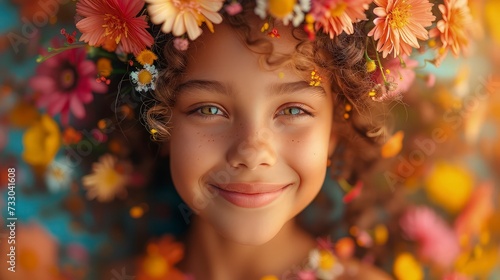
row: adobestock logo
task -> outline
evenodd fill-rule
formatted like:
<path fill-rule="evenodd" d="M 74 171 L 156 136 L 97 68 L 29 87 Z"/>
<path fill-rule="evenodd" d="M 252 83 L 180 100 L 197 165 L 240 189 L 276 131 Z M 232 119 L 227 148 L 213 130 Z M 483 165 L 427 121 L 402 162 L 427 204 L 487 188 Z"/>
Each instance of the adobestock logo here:
<path fill-rule="evenodd" d="M 56 16 L 59 10 L 60 6 L 71 1 L 69 0 L 39 0 L 36 5 L 39 9 L 33 15 L 31 19 L 24 17 L 21 18 L 22 25 L 20 32 L 9 32 L 7 36 L 14 51 L 17 54 L 21 45 L 29 43 L 30 39 L 32 39 L 36 36 L 39 31 L 39 29 L 45 26 L 49 23 L 51 18 Z"/>
<path fill-rule="evenodd" d="M 415 173 L 418 167 L 422 166 L 426 161 L 430 157 L 439 150 L 439 146 L 446 142 L 450 138 L 449 129 L 457 131 L 464 126 L 467 118 L 482 108 L 481 105 L 485 104 L 490 96 L 494 94 L 498 94 L 500 87 L 500 83 L 490 75 L 488 78 L 479 77 L 479 83 L 471 93 L 462 99 L 462 106 L 458 109 L 449 109 L 445 111 L 442 117 L 442 123 L 446 125 L 445 127 L 435 127 L 431 132 L 429 137 L 422 137 L 415 139 L 413 144 L 415 148 L 408 152 L 405 156 L 401 155 L 397 157 L 398 162 L 395 172 L 391 171 L 384 172 L 384 176 L 389 187 L 394 191 L 396 184 L 402 184 Z"/>

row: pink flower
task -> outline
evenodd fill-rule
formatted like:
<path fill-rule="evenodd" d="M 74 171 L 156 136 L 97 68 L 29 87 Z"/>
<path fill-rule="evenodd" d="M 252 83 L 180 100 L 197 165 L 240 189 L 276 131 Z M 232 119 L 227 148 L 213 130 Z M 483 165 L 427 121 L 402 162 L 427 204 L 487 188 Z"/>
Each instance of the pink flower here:
<path fill-rule="evenodd" d="M 179 38 L 175 38 L 173 43 L 175 48 L 180 51 L 186 51 L 188 49 L 189 45 L 189 41 L 185 38 L 177 37 Z"/>
<path fill-rule="evenodd" d="M 372 73 L 372 78 L 377 84 L 384 85 L 385 90 L 374 99 L 379 101 L 392 100 L 399 100 L 402 98 L 402 94 L 409 90 L 415 79 L 416 75 L 413 69 L 418 66 L 418 62 L 409 58 L 408 56 L 402 54 L 401 58 L 393 58 L 389 59 L 383 63 L 384 73 L 378 68 Z"/>
<path fill-rule="evenodd" d="M 233 16 L 241 12 L 242 11 L 242 7 L 240 3 L 238 2 L 233 2 L 225 6 L 225 9 L 228 14 Z"/>
<path fill-rule="evenodd" d="M 418 252 L 421 257 L 434 263 L 444 268 L 449 268 L 454 262 L 460 251 L 458 239 L 453 230 L 431 209 L 422 205 L 421 207 L 412 208 L 407 211 L 400 220 L 400 224 L 404 232 L 409 239 L 418 242 L 419 247 Z"/>
<path fill-rule="evenodd" d="M 145 15 L 137 17 L 145 5 L 144 1 L 138 0 L 79 0 L 76 5 L 77 16 L 83 18 L 77 22 L 76 26 L 82 33 L 80 40 L 85 42 L 92 46 L 103 47 L 110 51 L 114 51 L 120 45 L 125 53 L 132 53 L 136 56 L 140 52 L 153 44 L 153 37 L 147 32 L 148 25 Z"/>
<path fill-rule="evenodd" d="M 86 50 L 81 49 L 70 49 L 46 60 L 37 67 L 35 76 L 30 79 L 29 84 L 36 91 L 41 94 L 37 101 L 37 106 L 42 107 L 46 107 L 49 114 L 53 116 L 59 113 L 61 114 L 63 124 L 67 124 L 69 119 L 69 112 L 79 119 L 84 118 L 86 113 L 83 104 L 89 104 L 93 99 L 92 92 L 101 93 L 105 93 L 107 89 L 105 84 L 96 82 L 95 78 L 97 74 L 96 65 L 91 61 L 86 59 Z"/>
<path fill-rule="evenodd" d="M 455 232 L 460 238 L 461 236 L 478 235 L 486 222 L 490 218 L 494 211 L 495 206 L 493 201 L 494 195 L 494 185 L 490 182 L 486 182 L 477 187 L 472 194 L 464 209 L 455 221 Z"/>
<path fill-rule="evenodd" d="M 299 271 L 297 276 L 299 280 L 317 280 L 315 272 L 312 270 L 305 270 L 303 271 Z"/>
<path fill-rule="evenodd" d="M 429 0 L 373 0 L 379 6 L 373 10 L 374 14 L 378 17 L 374 20 L 375 26 L 368 34 L 368 36 L 374 36 L 374 40 L 378 40 L 377 51 L 383 51 L 383 58 L 392 52 L 395 58 L 401 54 L 411 55 L 412 48 L 420 48 L 417 39 L 424 40 L 428 39 L 428 31 L 424 28 L 431 25 L 435 18 L 431 11 L 433 4 L 429 3 Z"/>
<path fill-rule="evenodd" d="M 318 31 L 321 27 L 325 33 L 329 34 L 332 39 L 344 31 L 347 34 L 351 34 L 354 32 L 353 23 L 367 19 L 365 12 L 369 7 L 369 4 L 374 0 L 319 0 L 314 2 L 313 0 L 310 14 L 312 15 L 316 22 L 315 27 Z"/>
<path fill-rule="evenodd" d="M 430 73 L 426 76 L 425 82 L 426 80 L 426 86 L 430 88 L 434 87 L 436 80 L 436 76 L 434 74 Z"/>
<path fill-rule="evenodd" d="M 429 33 L 431 37 L 439 37 L 441 41 L 442 45 L 438 59 L 441 62 L 444 58 L 448 50 L 451 50 L 454 56 L 458 56 L 461 50 L 467 51 L 469 43 L 469 33 L 472 22 L 472 17 L 466 0 L 444 0 L 444 4 L 439 4 L 439 9 L 442 14 L 442 18 L 433 29 Z"/>

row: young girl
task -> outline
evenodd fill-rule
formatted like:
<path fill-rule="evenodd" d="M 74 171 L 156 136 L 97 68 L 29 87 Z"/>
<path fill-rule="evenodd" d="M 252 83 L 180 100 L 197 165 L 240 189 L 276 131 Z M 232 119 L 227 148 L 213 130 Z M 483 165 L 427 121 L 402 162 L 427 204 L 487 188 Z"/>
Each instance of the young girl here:
<path fill-rule="evenodd" d="M 365 37 L 361 36 L 357 26 L 354 35 L 340 35 L 332 39 L 326 34 L 317 34 L 313 41 L 304 30 L 271 18 L 261 19 L 254 13 L 255 5 L 243 2 L 243 11 L 235 15 L 223 14 L 223 20 L 212 33 L 208 28 L 185 49 L 179 50 L 179 38 L 167 37 L 162 51 L 164 62 L 157 81 L 155 95 L 157 102 L 147 113 L 147 120 L 157 139 L 165 139 L 170 159 L 171 175 L 176 189 L 186 204 L 196 215 L 191 216 L 189 233 L 183 241 L 186 247 L 185 256 L 177 268 L 197 279 L 261 279 L 268 274 L 283 279 L 313 279 L 299 273 L 299 267 L 315 256 L 310 254 L 318 245 L 316 239 L 296 222 L 296 218 L 313 200 L 320 190 L 330 165 L 335 177 L 354 183 L 359 180 L 375 161 L 380 143 L 386 135 L 368 137 L 370 131 L 380 131 L 383 127 L 376 111 L 380 103 L 374 102 L 368 94 L 372 86 L 365 65 Z M 329 280 L 338 277 L 358 279 L 386 279 L 385 274 L 351 260 L 338 261 L 332 254 L 326 263 L 319 264 L 331 272 Z M 149 11 L 155 22 L 154 5 L 150 5 Z"/>

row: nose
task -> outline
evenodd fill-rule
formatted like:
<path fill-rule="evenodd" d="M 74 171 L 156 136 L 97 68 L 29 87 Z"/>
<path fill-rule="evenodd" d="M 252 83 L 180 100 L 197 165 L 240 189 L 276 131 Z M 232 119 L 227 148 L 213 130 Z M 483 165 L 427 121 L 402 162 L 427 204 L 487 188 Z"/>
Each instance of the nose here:
<path fill-rule="evenodd" d="M 275 145 L 272 131 L 267 128 L 261 128 L 259 129 L 239 129 L 239 133 L 235 136 L 235 140 L 227 153 L 227 160 L 230 166 L 236 168 L 246 168 L 253 170 L 260 166 L 272 166 L 276 163 L 277 156 L 274 145 Z"/>

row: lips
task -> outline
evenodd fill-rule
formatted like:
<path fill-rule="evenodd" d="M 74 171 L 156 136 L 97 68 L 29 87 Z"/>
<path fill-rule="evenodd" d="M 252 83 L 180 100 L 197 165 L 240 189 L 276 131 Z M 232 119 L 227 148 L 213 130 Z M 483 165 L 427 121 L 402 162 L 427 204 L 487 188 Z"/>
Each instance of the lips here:
<path fill-rule="evenodd" d="M 237 206 L 245 208 L 253 208 L 262 207 L 269 204 L 280 196 L 283 192 L 291 184 L 275 184 L 253 183 L 231 183 L 232 184 L 209 185 L 213 188 L 225 199 L 229 202 Z"/>

